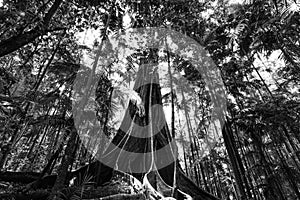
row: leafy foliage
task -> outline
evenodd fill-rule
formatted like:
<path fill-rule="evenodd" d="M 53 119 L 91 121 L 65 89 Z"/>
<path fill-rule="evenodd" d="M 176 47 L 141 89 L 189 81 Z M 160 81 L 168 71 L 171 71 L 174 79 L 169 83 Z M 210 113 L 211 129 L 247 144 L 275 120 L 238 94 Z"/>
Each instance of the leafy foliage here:
<path fill-rule="evenodd" d="M 74 128 L 72 117 L 72 95 L 73 83 L 76 76 L 92 73 L 87 63 L 104 40 L 108 40 L 109 36 L 124 30 L 124 17 L 128 17 L 132 28 L 153 26 L 164 27 L 186 34 L 204 46 L 220 70 L 227 91 L 228 111 L 227 121 L 229 125 L 223 132 L 223 136 L 211 152 L 202 152 L 202 146 L 208 133 L 206 129 L 210 122 L 211 106 L 210 98 L 201 75 L 192 64 L 171 52 L 162 52 L 157 61 L 170 66 L 181 75 L 170 80 L 166 77 L 162 77 L 165 81 L 160 90 L 166 90 L 162 98 L 164 108 L 171 110 L 169 128 L 176 133 L 175 139 L 180 145 L 182 170 L 201 187 L 222 199 L 300 199 L 300 169 L 300 117 L 299 90 L 300 72 L 299 68 L 300 58 L 299 42 L 300 38 L 300 8 L 296 1 L 286 0 L 269 0 L 249 1 L 234 4 L 227 1 L 153 1 L 149 0 L 131 1 L 70 0 L 28 1 L 4 0 L 0 9 L 0 171 L 34 171 L 49 174 L 56 171 L 66 163 L 62 162 L 64 157 L 72 158 L 66 169 L 70 171 L 93 160 L 93 152 L 88 152 L 80 140 L 70 141 L 70 133 Z M 124 107 L 128 105 L 127 96 L 139 98 L 137 94 L 126 88 L 136 78 L 140 59 L 149 53 L 141 48 L 140 52 L 106 66 L 100 76 L 96 94 L 97 104 L 97 116 L 107 136 L 113 137 L 116 132 L 118 123 L 111 119 L 118 114 L 118 102 Z M 80 199 L 90 181 L 90 176 L 78 177 L 73 187 L 64 187 L 65 199 Z M 92 46 L 78 43 L 78 34 L 92 29 L 99 35 Z M 181 85 L 181 78 L 187 79 L 190 85 Z M 91 140 L 86 142 L 92 146 L 96 142 Z M 66 147 L 74 142 L 74 149 Z M 10 190 L 4 182 L 5 190 Z M 273 59 L 273 63 L 266 62 Z M 116 88 L 119 83 L 122 87 Z"/>

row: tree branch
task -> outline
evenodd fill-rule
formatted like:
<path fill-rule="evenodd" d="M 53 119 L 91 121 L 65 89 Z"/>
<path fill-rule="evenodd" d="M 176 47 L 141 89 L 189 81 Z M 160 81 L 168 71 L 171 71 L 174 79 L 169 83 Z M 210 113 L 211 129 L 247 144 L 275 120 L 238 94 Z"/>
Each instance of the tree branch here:
<path fill-rule="evenodd" d="M 43 24 L 39 23 L 35 28 L 22 34 L 17 35 L 13 36 L 8 39 L 1 42 L 0 43 L 0 57 L 4 56 L 15 51 L 20 48 L 32 42 L 38 37 L 43 35 L 49 32 L 49 29 L 47 32 L 47 29 L 49 25 L 52 18 L 58 9 L 63 0 L 55 0 L 55 1 L 45 16 L 41 23 Z"/>

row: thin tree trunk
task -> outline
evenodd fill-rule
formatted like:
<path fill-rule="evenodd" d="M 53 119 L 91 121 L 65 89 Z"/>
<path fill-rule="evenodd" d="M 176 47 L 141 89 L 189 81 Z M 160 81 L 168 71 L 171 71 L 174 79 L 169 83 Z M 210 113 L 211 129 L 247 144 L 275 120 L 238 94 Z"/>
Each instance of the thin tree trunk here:
<path fill-rule="evenodd" d="M 247 196 L 244 189 L 243 178 L 242 179 L 243 174 L 241 173 L 240 168 L 243 166 L 239 166 L 239 164 L 237 160 L 238 154 L 236 151 L 236 147 L 232 137 L 230 136 L 232 135 L 231 132 L 232 131 L 230 125 L 226 122 L 223 128 L 222 134 L 223 134 L 224 141 L 232 167 L 236 181 L 237 181 L 237 186 L 239 194 L 239 199 L 242 199 L 240 200 L 247 198 Z"/>
<path fill-rule="evenodd" d="M 77 135 L 76 131 L 72 128 L 71 127 L 70 133 L 70 137 L 68 141 L 67 146 L 65 150 L 65 154 L 60 165 L 58 169 L 58 175 L 54 185 L 51 192 L 50 199 L 59 199 L 59 191 L 61 191 L 61 189 L 65 188 L 65 184 L 67 177 L 68 170 L 69 166 L 73 160 L 72 155 L 74 151 L 76 140 Z"/>
<path fill-rule="evenodd" d="M 300 199 L 300 194 L 297 183 L 294 179 L 295 179 L 294 176 L 289 168 L 288 164 L 286 162 L 284 157 L 283 156 L 283 155 L 280 150 L 277 150 L 275 146 L 275 150 L 279 156 L 280 159 L 283 165 L 283 167 L 286 173 L 287 179 L 288 177 L 288 182 L 290 183 L 291 187 L 294 191 L 298 199 Z"/>

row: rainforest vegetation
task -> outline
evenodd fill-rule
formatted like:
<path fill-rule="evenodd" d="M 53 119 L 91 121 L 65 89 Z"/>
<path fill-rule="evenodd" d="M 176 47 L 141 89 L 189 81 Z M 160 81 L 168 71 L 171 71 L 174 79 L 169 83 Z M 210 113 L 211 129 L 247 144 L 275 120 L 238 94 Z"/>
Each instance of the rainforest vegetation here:
<path fill-rule="evenodd" d="M 295 0 L 81 0 L 1 0 L 0 5 L 0 200 L 80 199 L 131 200 L 137 199 L 150 200 L 166 199 L 225 200 L 300 200 L 300 4 Z M 132 48 L 139 33 L 146 33 L 138 43 L 138 47 Z M 126 46 L 122 42 L 116 47 L 116 41 L 126 40 L 124 33 L 128 40 Z M 214 125 L 215 114 L 220 118 L 220 125 Z M 192 49 L 187 55 L 178 49 Z M 119 52 L 118 56 L 110 56 L 110 51 Z M 189 56 L 202 60 L 195 63 Z"/>

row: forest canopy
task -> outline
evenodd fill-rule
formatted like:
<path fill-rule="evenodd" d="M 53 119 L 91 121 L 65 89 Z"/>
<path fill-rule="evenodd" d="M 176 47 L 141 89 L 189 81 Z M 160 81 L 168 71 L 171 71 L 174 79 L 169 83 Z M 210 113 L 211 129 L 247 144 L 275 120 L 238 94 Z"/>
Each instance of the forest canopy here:
<path fill-rule="evenodd" d="M 0 8 L 0 199 L 144 199 L 259 200 L 289 200 L 300 199 L 300 87 L 300 4 L 294 0 L 247 0 L 243 1 L 221 0 L 107 0 L 1 0 Z"/>

